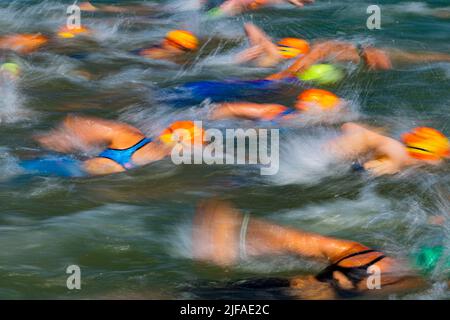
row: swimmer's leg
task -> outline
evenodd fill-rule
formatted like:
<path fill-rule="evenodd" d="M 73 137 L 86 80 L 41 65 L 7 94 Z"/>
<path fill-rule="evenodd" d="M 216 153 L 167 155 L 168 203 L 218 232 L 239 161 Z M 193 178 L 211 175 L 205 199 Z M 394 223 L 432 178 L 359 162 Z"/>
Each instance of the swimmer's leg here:
<path fill-rule="evenodd" d="M 83 166 L 85 171 L 91 175 L 104 175 L 123 172 L 126 171 L 122 166 L 109 159 L 103 158 L 95 158 L 84 161 Z"/>
<path fill-rule="evenodd" d="M 65 177 L 83 177 L 87 174 L 83 168 L 82 162 L 67 156 L 51 156 L 47 157 L 20 161 L 19 164 L 20 167 L 25 170 L 25 173 L 32 174 Z"/>

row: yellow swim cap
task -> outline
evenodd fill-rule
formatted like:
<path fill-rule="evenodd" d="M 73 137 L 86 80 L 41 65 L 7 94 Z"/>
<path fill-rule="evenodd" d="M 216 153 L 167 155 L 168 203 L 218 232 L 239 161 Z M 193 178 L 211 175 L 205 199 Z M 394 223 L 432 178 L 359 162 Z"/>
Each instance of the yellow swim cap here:
<path fill-rule="evenodd" d="M 199 42 L 196 36 L 192 33 L 188 31 L 184 30 L 172 30 L 166 34 L 165 40 L 168 45 L 175 47 L 184 51 L 194 51 L 198 49 Z"/>
<path fill-rule="evenodd" d="M 335 108 L 341 103 L 341 99 L 330 91 L 319 89 L 309 89 L 302 92 L 298 97 L 298 101 L 295 107 L 303 111 L 308 111 L 312 107 L 317 106 L 324 110 L 327 110 Z"/>
<path fill-rule="evenodd" d="M 439 131 L 433 128 L 425 127 L 417 127 L 411 131 L 402 135 L 402 140 L 405 145 L 410 156 L 420 160 L 440 160 L 443 158 L 448 158 L 450 155 L 450 144 L 447 137 Z"/>
<path fill-rule="evenodd" d="M 303 55 L 308 53 L 309 51 L 309 43 L 306 41 L 302 39 L 294 38 L 283 38 L 277 43 L 279 52 L 285 59 L 289 59 L 297 57 L 299 55 Z"/>
<path fill-rule="evenodd" d="M 164 144 L 171 145 L 175 144 L 177 142 L 181 142 L 190 140 L 192 144 L 199 140 L 203 143 L 204 134 L 204 130 L 196 126 L 193 121 L 177 121 L 173 123 L 161 133 L 159 138 Z M 177 132 L 178 137 L 173 136 Z"/>
<path fill-rule="evenodd" d="M 58 31 L 57 35 L 61 38 L 73 38 L 81 34 L 89 34 L 91 31 L 86 27 L 82 26 L 78 27 L 74 27 L 70 28 L 67 26 L 62 26 Z"/>
<path fill-rule="evenodd" d="M 8 63 L 3 63 L 0 67 L 0 71 L 8 74 L 14 78 L 16 78 L 20 75 L 21 69 L 20 71 L 20 67 L 18 64 L 10 62 L 6 62 Z"/>

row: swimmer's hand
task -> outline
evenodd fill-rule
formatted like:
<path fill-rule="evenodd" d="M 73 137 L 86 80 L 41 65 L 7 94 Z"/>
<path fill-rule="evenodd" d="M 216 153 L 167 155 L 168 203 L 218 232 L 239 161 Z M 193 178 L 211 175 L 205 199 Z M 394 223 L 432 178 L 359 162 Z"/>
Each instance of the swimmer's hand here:
<path fill-rule="evenodd" d="M 235 62 L 238 64 L 246 63 L 256 59 L 261 56 L 263 52 L 263 48 L 260 45 L 256 45 L 243 51 L 236 55 Z"/>
<path fill-rule="evenodd" d="M 428 224 L 437 225 L 444 225 L 447 219 L 446 217 L 442 215 L 437 215 L 439 216 L 432 216 L 427 219 Z"/>
<path fill-rule="evenodd" d="M 66 134 L 65 134 L 60 130 L 55 130 L 48 134 L 36 135 L 33 138 L 41 145 L 46 149 L 55 151 L 63 153 L 68 153 L 72 152 L 74 148 L 72 146 L 73 144 L 71 138 Z"/>
<path fill-rule="evenodd" d="M 383 50 L 378 49 L 371 47 L 367 47 L 369 48 L 365 48 L 362 56 L 366 64 L 369 68 L 369 69 L 378 70 L 387 70 L 392 68 L 392 64 L 390 59 L 387 53 Z"/>
<path fill-rule="evenodd" d="M 287 0 L 287 2 L 291 3 L 293 5 L 298 7 L 302 7 L 306 4 L 310 4 L 314 3 L 314 0 Z"/>
<path fill-rule="evenodd" d="M 220 7 L 223 13 L 229 15 L 235 15 L 245 11 L 255 10 L 265 6 L 279 4 L 288 2 L 298 7 L 302 7 L 306 4 L 314 3 L 314 0 L 226 0 Z"/>
<path fill-rule="evenodd" d="M 385 158 L 382 159 L 372 160 L 364 163 L 364 169 L 368 171 L 373 175 L 375 176 L 390 175 L 398 173 L 400 171 L 400 167 L 393 161 L 389 159 Z"/>

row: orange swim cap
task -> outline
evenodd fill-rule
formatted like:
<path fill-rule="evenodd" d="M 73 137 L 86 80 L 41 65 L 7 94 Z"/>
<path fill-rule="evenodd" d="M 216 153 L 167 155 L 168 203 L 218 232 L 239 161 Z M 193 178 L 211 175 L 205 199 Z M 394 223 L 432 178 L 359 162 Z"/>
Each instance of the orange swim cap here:
<path fill-rule="evenodd" d="M 184 51 L 194 51 L 198 49 L 199 42 L 196 36 L 192 33 L 188 31 L 184 30 L 172 30 L 166 34 L 165 40 L 167 44 L 176 48 L 180 49 Z"/>
<path fill-rule="evenodd" d="M 313 106 L 319 107 L 323 110 L 332 109 L 337 107 L 341 103 L 341 99 L 330 91 L 319 89 L 309 89 L 302 92 L 298 97 L 298 101 L 295 107 L 303 111 L 307 111 Z"/>
<path fill-rule="evenodd" d="M 447 137 L 439 131 L 433 128 L 425 127 L 417 127 L 411 131 L 402 135 L 402 140 L 405 145 L 410 156 L 420 160 L 440 160 L 443 158 L 448 158 L 450 155 L 450 144 Z"/>
<path fill-rule="evenodd" d="M 159 138 L 163 143 L 168 145 L 172 145 L 178 142 L 181 142 L 189 140 L 192 144 L 198 141 L 203 143 L 204 134 L 204 130 L 196 126 L 193 121 L 177 121 L 173 123 L 161 133 Z M 176 136 L 174 135 L 176 132 Z"/>
<path fill-rule="evenodd" d="M 61 38 L 73 38 L 79 35 L 83 34 L 87 34 L 91 33 L 90 29 L 89 29 L 86 27 L 82 26 L 78 27 L 74 27 L 70 28 L 67 26 L 62 26 L 58 31 L 57 35 Z"/>
<path fill-rule="evenodd" d="M 29 53 L 36 50 L 40 47 L 44 45 L 48 42 L 48 38 L 41 34 L 17 34 L 13 35 L 8 35 L 0 38 L 0 48 L 7 49 L 15 51 L 22 53 Z"/>
<path fill-rule="evenodd" d="M 309 51 L 309 43 L 306 41 L 302 39 L 294 38 L 283 38 L 277 43 L 279 52 L 285 59 L 289 59 L 297 57 L 299 55 L 303 55 L 308 53 Z"/>

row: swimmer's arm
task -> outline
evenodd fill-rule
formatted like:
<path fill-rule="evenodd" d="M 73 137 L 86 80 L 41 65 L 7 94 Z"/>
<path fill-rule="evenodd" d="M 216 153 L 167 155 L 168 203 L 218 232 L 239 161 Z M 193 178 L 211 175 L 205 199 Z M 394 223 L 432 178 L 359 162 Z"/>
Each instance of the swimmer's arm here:
<path fill-rule="evenodd" d="M 376 70 L 387 70 L 392 68 L 392 64 L 391 59 L 389 53 L 385 50 L 372 47 L 365 47 L 362 53 L 362 57 L 365 63 L 369 69 Z"/>
<path fill-rule="evenodd" d="M 376 144 L 374 147 L 374 152 L 379 158 L 364 163 L 364 168 L 369 171 L 373 174 L 377 176 L 392 174 L 395 174 L 399 172 L 410 163 L 410 161 L 405 148 L 402 143 L 392 138 L 384 136 L 377 137 Z"/>
<path fill-rule="evenodd" d="M 338 158 L 344 160 L 352 160 L 378 147 L 384 141 L 383 136 L 356 123 L 346 123 L 341 127 L 342 133 L 340 136 L 332 140 L 326 144 L 326 150 L 330 151 Z"/>
<path fill-rule="evenodd" d="M 123 13 L 128 12 L 130 8 L 108 5 L 94 6 L 91 2 L 87 1 L 79 4 L 79 6 L 82 11 L 91 12 L 96 12 L 101 11 L 99 12 L 116 13 Z"/>
<path fill-rule="evenodd" d="M 210 118 L 214 120 L 235 118 L 252 119 L 256 120 L 261 119 L 269 120 L 278 114 L 288 109 L 287 107 L 277 104 L 262 104 L 246 102 L 236 102 L 234 103 L 224 103 L 217 105 L 211 113 Z"/>
<path fill-rule="evenodd" d="M 246 23 L 244 26 L 244 30 L 247 36 L 249 42 L 251 46 L 253 46 L 261 44 L 261 41 L 267 41 L 271 42 L 270 38 L 263 30 L 259 28 L 255 25 L 251 23 Z"/>
<path fill-rule="evenodd" d="M 280 79 L 293 76 L 300 72 L 301 72 L 318 62 L 329 60 L 338 62 L 341 61 L 348 61 L 356 63 L 359 63 L 360 59 L 358 51 L 354 45 L 350 43 L 337 41 L 324 41 L 326 42 L 317 43 L 313 46 L 310 52 L 304 56 L 298 58 L 292 65 L 282 72 L 270 76 L 266 79 Z"/>
<path fill-rule="evenodd" d="M 287 253 L 299 255 L 303 257 L 316 259 L 326 262 L 333 263 L 346 256 L 352 253 L 370 249 L 359 243 L 352 241 L 338 239 L 287 227 L 280 226 L 261 220 L 252 218 L 249 223 L 247 237 L 247 253 L 254 255 Z"/>
<path fill-rule="evenodd" d="M 259 28 L 253 24 L 247 22 L 244 27 L 245 32 L 248 38 L 251 47 L 237 55 L 236 60 L 237 63 L 242 63 L 246 62 L 260 58 L 259 65 L 263 67 L 267 67 L 272 66 L 277 64 L 281 58 L 276 45 L 271 41 L 270 37 L 266 34 Z"/>
<path fill-rule="evenodd" d="M 112 148 L 125 148 L 129 146 L 130 142 L 145 136 L 136 128 L 127 124 L 119 122 L 90 117 L 68 116 L 59 128 L 47 134 L 36 136 L 35 139 L 46 148 L 61 152 L 71 152 L 79 150 L 83 151 L 87 151 L 93 147 L 97 146 L 106 145 Z"/>
<path fill-rule="evenodd" d="M 306 4 L 314 3 L 314 0 L 261 0 L 257 2 L 254 0 L 226 0 L 220 7 L 221 12 L 228 15 L 235 15 L 248 10 L 253 10 L 258 9 L 262 7 L 270 5 L 283 3 L 288 2 L 298 7 L 302 7 Z"/>

